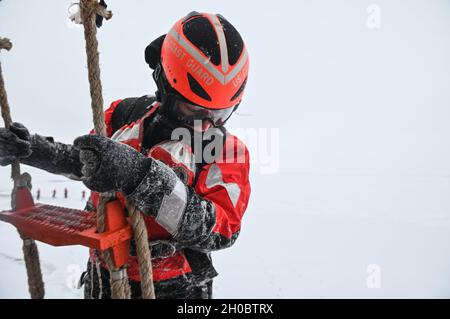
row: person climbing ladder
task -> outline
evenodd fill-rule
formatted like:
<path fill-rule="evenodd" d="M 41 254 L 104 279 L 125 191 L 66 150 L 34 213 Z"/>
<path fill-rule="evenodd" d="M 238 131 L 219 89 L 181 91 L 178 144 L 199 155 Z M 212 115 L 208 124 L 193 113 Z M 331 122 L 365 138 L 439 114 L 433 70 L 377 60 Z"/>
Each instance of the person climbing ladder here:
<path fill-rule="evenodd" d="M 22 163 L 81 181 L 92 191 L 86 209 L 93 211 L 99 208 L 100 193 L 111 192 L 117 194 L 125 210 L 127 201 L 142 212 L 149 232 L 148 244 L 152 252 L 153 279 L 157 298 L 212 298 L 212 280 L 217 274 L 212 264 L 211 252 L 233 246 L 240 232 L 241 222 L 250 198 L 249 155 L 246 146 L 236 137 L 227 131 L 224 126 L 241 103 L 248 77 L 249 59 L 244 41 L 232 24 L 221 15 L 193 12 L 178 21 L 167 34 L 158 38 L 146 48 L 145 57 L 158 88 L 156 95 L 121 99 L 112 103 L 104 113 L 107 137 L 91 134 L 78 137 L 72 145 L 62 144 L 36 134 L 30 134 L 24 125 L 15 122 L 8 128 L 0 128 L 0 164 L 7 165 L 18 159 Z M 111 298 L 110 276 L 107 263 L 96 251 L 91 251 L 86 274 L 82 278 L 86 298 Z M 140 276 L 136 253 L 136 243 L 132 241 L 127 270 L 133 298 L 141 298 Z M 188 142 L 172 138 L 173 132 L 182 127 L 194 136 L 201 132 L 203 148 L 196 150 L 193 146 L 197 141 Z M 220 137 L 221 142 L 213 157 L 203 158 L 208 139 L 207 136 Z"/>

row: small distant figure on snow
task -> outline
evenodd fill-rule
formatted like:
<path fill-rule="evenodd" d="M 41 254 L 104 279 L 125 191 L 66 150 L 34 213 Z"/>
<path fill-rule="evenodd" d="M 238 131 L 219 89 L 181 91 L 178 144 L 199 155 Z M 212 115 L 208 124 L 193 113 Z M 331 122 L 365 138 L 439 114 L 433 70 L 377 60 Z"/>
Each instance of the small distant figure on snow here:
<path fill-rule="evenodd" d="M 37 200 L 40 200 L 41 195 L 41 191 L 42 190 L 38 189 L 36 195 Z"/>
<path fill-rule="evenodd" d="M 84 189 L 82 192 L 82 200 L 85 200 L 86 198 L 86 192 Z"/>
<path fill-rule="evenodd" d="M 64 198 L 67 199 L 68 197 L 68 190 L 66 187 L 64 190 Z"/>
<path fill-rule="evenodd" d="M 56 189 L 54 189 L 52 194 L 52 198 L 56 198 L 56 193 L 57 193 Z"/>

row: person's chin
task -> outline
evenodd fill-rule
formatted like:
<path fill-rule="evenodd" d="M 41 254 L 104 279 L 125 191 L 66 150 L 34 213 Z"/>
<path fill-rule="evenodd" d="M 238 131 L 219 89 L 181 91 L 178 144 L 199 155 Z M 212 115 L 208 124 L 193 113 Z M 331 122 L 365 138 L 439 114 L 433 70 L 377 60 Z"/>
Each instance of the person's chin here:
<path fill-rule="evenodd" d="M 210 124 L 203 126 L 193 125 L 195 126 L 187 125 L 188 124 L 184 125 L 189 129 L 190 129 L 196 132 L 200 132 L 202 133 L 206 132 L 215 126 L 211 124 Z"/>

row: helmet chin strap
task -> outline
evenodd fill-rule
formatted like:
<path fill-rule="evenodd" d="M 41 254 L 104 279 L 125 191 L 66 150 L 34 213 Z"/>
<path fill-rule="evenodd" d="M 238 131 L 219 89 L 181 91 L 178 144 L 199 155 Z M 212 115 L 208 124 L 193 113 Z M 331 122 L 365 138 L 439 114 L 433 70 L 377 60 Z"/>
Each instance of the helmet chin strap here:
<path fill-rule="evenodd" d="M 158 101 L 163 103 L 163 97 L 167 95 L 167 91 L 165 85 L 162 74 L 163 72 L 162 67 L 160 63 L 158 63 L 153 73 L 153 78 L 157 86 L 156 97 Z"/>
<path fill-rule="evenodd" d="M 153 74 L 153 78 L 157 86 L 157 90 L 155 94 L 157 101 L 161 103 L 162 107 L 159 108 L 160 112 L 159 112 L 163 119 L 165 123 L 170 125 L 171 127 L 175 128 L 178 123 L 174 123 L 170 116 L 168 111 L 168 107 L 166 107 L 170 102 L 168 99 L 168 87 L 167 89 L 168 84 L 165 78 L 164 71 L 163 71 L 161 63 L 158 63 L 155 68 Z"/>

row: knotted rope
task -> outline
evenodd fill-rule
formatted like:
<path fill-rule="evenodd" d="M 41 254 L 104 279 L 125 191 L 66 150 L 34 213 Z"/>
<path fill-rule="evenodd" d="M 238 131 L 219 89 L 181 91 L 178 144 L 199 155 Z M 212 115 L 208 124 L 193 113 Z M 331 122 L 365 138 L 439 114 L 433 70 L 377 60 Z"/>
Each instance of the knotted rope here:
<path fill-rule="evenodd" d="M 12 49 L 12 45 L 11 41 L 7 38 L 0 38 L 0 49 L 6 49 L 4 50 L 10 51 Z"/>
<path fill-rule="evenodd" d="M 95 21 L 97 13 L 108 20 L 112 17 L 112 13 L 99 4 L 97 0 L 80 0 L 81 17 L 83 22 L 86 45 L 86 50 L 90 88 L 91 100 L 91 104 L 93 115 L 94 126 L 96 133 L 106 137 L 106 127 L 104 119 L 102 89 L 100 74 L 98 44 L 96 35 L 97 31 Z M 154 291 L 151 258 L 147 229 L 141 213 L 129 204 L 127 204 L 127 208 L 130 218 L 136 244 L 141 280 L 142 297 L 145 299 L 154 299 L 155 295 Z M 108 251 L 103 254 L 111 273 L 111 289 L 113 298 L 130 298 L 130 290 L 125 269 L 115 269 L 109 252 Z M 105 206 L 108 201 L 107 197 L 101 196 L 98 208 L 97 228 L 100 233 L 105 230 Z"/>
<path fill-rule="evenodd" d="M 34 240 L 19 232 L 19 234 L 23 241 L 23 247 L 22 247 L 28 278 L 29 292 L 32 299 L 40 299 L 44 298 L 45 292 L 40 263 L 39 255 L 37 246 Z M 27 187 L 31 190 L 31 177 L 28 173 L 21 174 L 19 161 L 17 160 L 12 164 L 11 175 L 14 182 L 14 186 L 11 198 L 12 208 L 15 209 L 16 203 L 16 198 L 17 190 L 21 187 Z M 0 100 L 1 112 L 5 127 L 9 129 L 12 123 L 11 114 L 6 91 L 0 62 Z M 13 44 L 6 38 L 0 38 L 0 50 L 2 49 L 11 50 Z"/>

